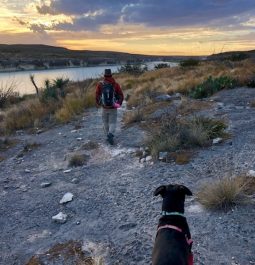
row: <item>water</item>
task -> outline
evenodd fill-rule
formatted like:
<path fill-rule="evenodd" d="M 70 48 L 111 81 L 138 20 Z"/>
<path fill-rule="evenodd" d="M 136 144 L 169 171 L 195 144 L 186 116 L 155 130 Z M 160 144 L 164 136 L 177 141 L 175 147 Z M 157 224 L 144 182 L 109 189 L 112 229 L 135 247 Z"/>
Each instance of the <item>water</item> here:
<path fill-rule="evenodd" d="M 38 87 L 44 87 L 44 83 L 46 79 L 52 80 L 58 78 L 67 78 L 73 81 L 81 81 L 90 78 L 95 78 L 102 77 L 104 72 L 104 68 L 110 68 L 113 73 L 117 72 L 121 65 L 115 65 L 113 66 L 101 66 L 91 67 L 69 68 L 62 69 L 42 70 L 29 71 L 15 72 L 8 72 L 0 73 L 0 88 L 6 89 L 12 84 L 15 89 L 20 95 L 27 94 L 35 94 L 35 89 L 31 82 L 29 77 L 31 74 L 35 76 L 35 81 Z M 147 63 L 148 69 L 153 69 L 155 65 L 163 62 L 151 62 Z M 174 66 L 178 63 L 168 63 L 172 66 Z"/>

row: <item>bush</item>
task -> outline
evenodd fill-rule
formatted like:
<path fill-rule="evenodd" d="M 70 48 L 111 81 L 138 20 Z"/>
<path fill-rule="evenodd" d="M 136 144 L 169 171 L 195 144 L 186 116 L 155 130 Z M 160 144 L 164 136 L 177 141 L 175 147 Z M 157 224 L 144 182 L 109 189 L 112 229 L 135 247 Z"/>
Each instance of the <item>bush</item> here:
<path fill-rule="evenodd" d="M 192 67 L 197 66 L 201 63 L 200 62 L 199 60 L 190 58 L 191 59 L 187 59 L 180 62 L 180 66 L 183 67 Z"/>
<path fill-rule="evenodd" d="M 139 108 L 136 109 L 131 111 L 129 111 L 125 112 L 123 119 L 125 125 L 127 125 L 138 122 L 142 121 L 144 117 L 142 116 L 144 116 L 142 110 Z"/>
<path fill-rule="evenodd" d="M 140 64 L 128 64 L 130 63 L 126 64 L 120 67 L 118 70 L 119 73 L 127 73 L 133 75 L 140 75 L 147 71 L 148 71 L 148 70 L 147 66 L 143 66 Z"/>
<path fill-rule="evenodd" d="M 222 76 L 217 78 L 213 78 L 211 75 L 208 79 L 201 84 L 197 86 L 193 89 L 189 91 L 188 95 L 193 98 L 198 99 L 208 97 L 221 90 L 227 88 L 233 88 L 236 84 L 235 80 L 233 78 L 226 76 Z"/>
<path fill-rule="evenodd" d="M 72 156 L 69 162 L 69 166 L 72 167 L 77 167 L 82 166 L 88 161 L 89 157 L 90 156 L 84 155 L 76 154 Z"/>
<path fill-rule="evenodd" d="M 154 66 L 155 71 L 156 70 L 165 68 L 169 68 L 170 67 L 169 64 L 165 63 L 160 63 Z"/>
<path fill-rule="evenodd" d="M 202 186 L 197 194 L 198 201 L 202 204 L 205 208 L 215 210 L 227 210 L 233 206 L 249 202 L 249 195 L 254 194 L 255 192 L 255 183 L 254 178 L 247 177 L 243 175 L 242 177 L 230 178 L 225 178 L 215 183 L 210 183 Z"/>
<path fill-rule="evenodd" d="M 159 125 L 154 128 L 150 129 L 150 135 L 147 141 L 146 145 L 149 147 L 151 155 L 155 158 L 157 158 L 159 153 L 164 151 L 173 152 L 178 150 L 189 149 L 193 147 L 200 147 L 207 146 L 210 142 L 211 139 L 224 135 L 224 131 L 226 127 L 223 121 L 221 121 L 203 117 L 195 117 L 188 119 L 178 120 L 175 115 L 171 117 L 163 117 L 160 122 Z"/>
<path fill-rule="evenodd" d="M 14 82 L 9 83 L 11 84 L 5 85 L 1 84 L 0 89 L 0 109 L 5 107 L 7 104 L 12 102 L 17 100 L 15 99 L 19 97 L 19 94 L 14 91 L 15 87 L 15 86 Z"/>

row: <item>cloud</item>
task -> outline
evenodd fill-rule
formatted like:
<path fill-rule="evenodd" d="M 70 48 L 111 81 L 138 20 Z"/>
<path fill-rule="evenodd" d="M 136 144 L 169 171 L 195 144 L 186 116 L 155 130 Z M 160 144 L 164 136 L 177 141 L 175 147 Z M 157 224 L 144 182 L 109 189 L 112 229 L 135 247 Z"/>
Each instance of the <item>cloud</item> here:
<path fill-rule="evenodd" d="M 48 5 L 43 3 L 37 7 L 38 12 L 42 14 L 63 14 L 72 16 L 73 23 L 67 23 L 59 24 L 56 28 L 68 30 L 78 30 L 87 29 L 94 30 L 103 25 L 120 23 L 141 24 L 153 27 L 178 27 L 196 25 L 213 25 L 222 26 L 227 25 L 229 18 L 234 18 L 233 23 L 238 24 L 239 22 L 237 18 L 240 14 L 247 12 L 254 13 L 255 9 L 254 0 L 243 0 L 240 5 L 240 0 L 170 0 L 163 1 L 153 0 L 140 0 L 136 1 L 112 0 L 107 1 L 101 0 L 72 0 L 51 0 Z"/>

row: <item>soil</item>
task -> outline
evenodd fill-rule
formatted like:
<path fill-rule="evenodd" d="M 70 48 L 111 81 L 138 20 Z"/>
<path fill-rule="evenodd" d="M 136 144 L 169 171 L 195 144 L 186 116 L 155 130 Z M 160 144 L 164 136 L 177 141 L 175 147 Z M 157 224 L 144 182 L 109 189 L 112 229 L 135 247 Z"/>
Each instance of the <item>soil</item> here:
<path fill-rule="evenodd" d="M 140 163 L 135 154 L 142 145 L 146 133 L 136 125 L 126 128 L 121 126 L 121 120 L 125 107 L 119 110 L 119 123 L 114 146 L 108 146 L 103 133 L 100 111 L 93 109 L 86 112 L 79 120 L 63 126 L 58 126 L 39 134 L 30 134 L 20 131 L 13 137 L 17 140 L 17 145 L 0 153 L 5 158 L 0 164 L 0 224 L 1 230 L 0 241 L 0 265 L 25 265 L 30 259 L 31 264 L 37 264 L 39 259 L 44 260 L 44 264 L 80 264 L 64 262 L 59 251 L 57 257 L 47 258 L 59 244 L 70 244 L 66 242 L 82 242 L 82 249 L 95 256 L 103 259 L 105 264 L 116 265 L 140 265 L 151 264 L 151 254 L 161 208 L 161 199 L 153 196 L 153 192 L 159 185 L 174 183 L 184 184 L 195 193 L 203 183 L 219 179 L 225 176 L 242 174 L 255 169 L 255 108 L 249 108 L 249 103 L 255 96 L 255 89 L 239 88 L 220 92 L 209 100 L 213 100 L 213 107 L 202 113 L 227 120 L 231 137 L 220 144 L 199 150 L 190 162 L 179 165 L 175 163 L 152 162 Z M 192 235 L 195 265 L 244 265 L 255 264 L 255 209 L 253 204 L 233 207 L 229 212 L 214 212 L 205 210 L 197 201 L 195 196 L 186 200 L 186 215 Z M 82 167 L 69 167 L 69 158 L 78 153 L 90 156 Z M 53 222 L 52 217 L 60 212 L 67 214 L 67 220 L 63 225 Z M 66 192 L 74 193 L 73 201 L 63 205 L 58 203 Z M 50 182 L 50 186 L 43 188 L 40 184 Z M 37 146 L 29 149 L 24 152 L 25 146 Z"/>

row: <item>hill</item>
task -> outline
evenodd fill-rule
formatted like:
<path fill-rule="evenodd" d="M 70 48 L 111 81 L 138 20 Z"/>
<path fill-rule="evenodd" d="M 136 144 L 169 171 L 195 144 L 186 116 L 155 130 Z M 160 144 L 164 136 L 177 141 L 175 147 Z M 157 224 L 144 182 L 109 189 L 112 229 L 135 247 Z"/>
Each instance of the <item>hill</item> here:
<path fill-rule="evenodd" d="M 104 64 L 104 65 L 111 64 L 117 64 L 130 62 L 131 63 L 140 63 L 145 61 L 166 60 L 181 60 L 183 57 L 147 55 L 125 53 L 121 52 L 107 51 L 74 50 L 67 49 L 67 48 L 42 45 L 10 45 L 0 44 L 0 70 L 10 69 L 14 70 L 39 69 L 45 69 L 57 67 L 89 66 Z"/>

